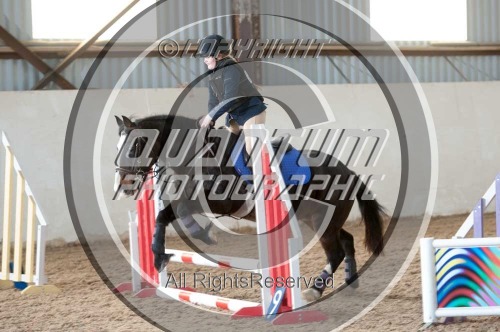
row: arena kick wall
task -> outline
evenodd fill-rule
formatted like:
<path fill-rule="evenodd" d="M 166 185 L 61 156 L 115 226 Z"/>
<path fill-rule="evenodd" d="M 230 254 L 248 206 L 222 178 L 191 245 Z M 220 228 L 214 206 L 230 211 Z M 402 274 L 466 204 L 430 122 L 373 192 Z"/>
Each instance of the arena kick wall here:
<path fill-rule="evenodd" d="M 475 202 L 498 171 L 500 163 L 500 153 L 495 147 L 500 145 L 497 125 L 500 121 L 500 112 L 496 111 L 500 102 L 500 82 L 478 82 L 474 83 L 435 83 L 422 85 L 430 106 L 436 129 L 439 152 L 439 176 L 434 214 L 441 215 L 464 213 Z M 77 239 L 69 214 L 65 198 L 63 174 L 63 151 L 67 122 L 77 91 L 0 92 L 0 130 L 6 131 L 35 194 L 51 225 L 47 240 L 73 241 Z M 334 127 L 347 128 L 385 128 L 390 130 L 389 139 L 377 167 L 368 171 L 358 167 L 353 169 L 360 173 L 386 174 L 384 181 L 374 183 L 373 189 L 381 203 L 392 209 L 399 189 L 400 162 L 399 141 L 387 102 L 377 85 L 324 85 L 319 87 L 332 108 L 337 122 Z M 181 89 L 151 89 L 147 90 L 124 90 L 120 92 L 112 113 L 122 115 L 163 113 L 171 107 Z M 114 119 L 109 118 L 106 129 L 101 165 L 103 182 L 102 186 L 107 197 L 112 197 L 113 178 L 117 136 Z M 131 201 L 111 202 L 108 207 L 118 233 L 126 234 L 128 222 L 127 211 L 136 205 Z M 271 127 L 292 127 L 283 111 L 275 104 L 269 103 L 267 124 Z M 207 91 L 202 89 L 193 91 L 189 99 L 190 103 L 198 101 L 200 105 L 206 105 Z M 286 89 L 290 95 L 301 93 L 297 88 L 289 87 L 264 87 L 265 94 L 273 96 L 273 89 Z M 296 108 L 307 110 L 307 100 Z M 2 165 L 4 156 L 0 154 L 0 165 Z M 207 110 L 201 108 L 200 115 Z"/>

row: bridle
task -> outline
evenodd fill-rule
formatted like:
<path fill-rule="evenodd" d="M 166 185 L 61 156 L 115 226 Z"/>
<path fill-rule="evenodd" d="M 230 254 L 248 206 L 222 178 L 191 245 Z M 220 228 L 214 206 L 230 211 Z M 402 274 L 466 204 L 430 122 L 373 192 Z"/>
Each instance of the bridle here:
<path fill-rule="evenodd" d="M 133 166 L 127 168 L 118 166 L 115 167 L 115 172 L 119 172 L 126 175 L 135 175 L 135 181 L 139 181 L 139 187 L 141 187 L 146 180 L 147 176 L 152 173 L 152 176 L 159 178 L 163 172 L 165 167 L 161 166 L 153 167 L 155 165 L 153 164 L 149 166 L 140 166 L 137 162 L 137 158 Z M 211 144 L 215 144 L 209 140 L 209 131 L 215 128 L 212 124 L 208 131 L 207 129 L 203 138 L 204 145 Z M 135 157 L 139 155 L 140 151 L 140 140 L 134 144 L 134 148 L 133 155 Z M 207 152 L 214 158 L 216 157 L 216 151 L 215 153 L 211 147 Z M 222 174 L 222 169 L 220 164 L 219 167 L 219 174 Z M 200 121 L 196 121 L 198 130 L 200 129 L 199 122 Z M 122 151 L 121 153 L 127 153 Z M 158 165 L 158 163 L 155 164 Z"/>
<path fill-rule="evenodd" d="M 146 167 L 139 166 L 136 161 L 136 164 L 129 168 L 120 167 L 120 166 L 115 167 L 115 172 L 125 173 L 125 175 L 135 175 L 135 180 L 139 180 L 140 182 L 139 183 L 141 187 L 143 183 L 144 183 L 147 176 L 150 172 L 151 169 L 153 165 L 149 166 L 147 172 L 142 169 Z M 134 144 L 134 157 L 138 156 L 140 151 L 139 150 L 140 146 L 139 141 Z M 153 175 L 156 176 L 159 171 L 160 170 L 153 170 Z M 137 139 L 141 139 L 143 138 L 139 138 Z"/>

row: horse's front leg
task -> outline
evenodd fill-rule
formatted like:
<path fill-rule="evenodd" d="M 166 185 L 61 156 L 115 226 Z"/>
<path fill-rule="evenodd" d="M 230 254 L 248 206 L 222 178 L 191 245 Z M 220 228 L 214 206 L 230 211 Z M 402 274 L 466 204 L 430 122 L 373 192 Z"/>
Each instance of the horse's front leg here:
<path fill-rule="evenodd" d="M 165 253 L 165 234 L 166 228 L 171 222 L 175 220 L 175 216 L 172 208 L 170 204 L 161 211 L 159 213 L 156 219 L 155 228 L 152 241 L 152 250 L 154 254 L 154 265 L 157 271 L 160 272 L 164 269 L 173 255 Z"/>

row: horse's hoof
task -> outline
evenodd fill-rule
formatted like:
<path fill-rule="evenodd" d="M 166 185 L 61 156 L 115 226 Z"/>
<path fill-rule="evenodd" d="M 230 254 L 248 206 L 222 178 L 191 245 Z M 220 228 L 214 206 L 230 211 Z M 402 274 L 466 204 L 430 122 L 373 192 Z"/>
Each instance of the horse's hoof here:
<path fill-rule="evenodd" d="M 302 299 L 307 302 L 312 302 L 317 300 L 321 297 L 321 293 L 319 290 L 312 288 L 310 288 L 302 292 Z"/>
<path fill-rule="evenodd" d="M 163 253 L 161 254 L 155 254 L 154 257 L 154 263 L 155 267 L 158 272 L 159 273 L 163 271 L 169 262 L 171 257 L 174 255 L 172 254 L 167 254 Z"/>
<path fill-rule="evenodd" d="M 359 281 L 357 273 L 355 276 L 349 279 L 345 279 L 345 282 L 352 288 L 358 288 L 359 286 Z"/>
<path fill-rule="evenodd" d="M 345 278 L 345 282 L 352 288 L 358 288 L 359 286 L 359 277 L 358 273 L 354 273 L 352 276 Z"/>

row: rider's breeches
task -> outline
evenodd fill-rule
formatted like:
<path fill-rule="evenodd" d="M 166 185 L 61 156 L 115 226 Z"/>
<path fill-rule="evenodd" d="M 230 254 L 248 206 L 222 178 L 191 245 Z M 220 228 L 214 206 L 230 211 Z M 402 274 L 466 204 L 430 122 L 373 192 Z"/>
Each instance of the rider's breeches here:
<path fill-rule="evenodd" d="M 264 111 L 249 119 L 244 123 L 243 128 L 244 129 L 250 129 L 252 125 L 257 124 L 265 124 L 266 115 L 266 111 Z M 235 134 L 238 134 L 241 128 L 236 121 L 230 121 L 230 125 L 228 128 L 228 130 Z M 245 144 L 248 155 L 250 155 L 252 150 L 252 138 L 250 137 L 245 137 Z"/>

